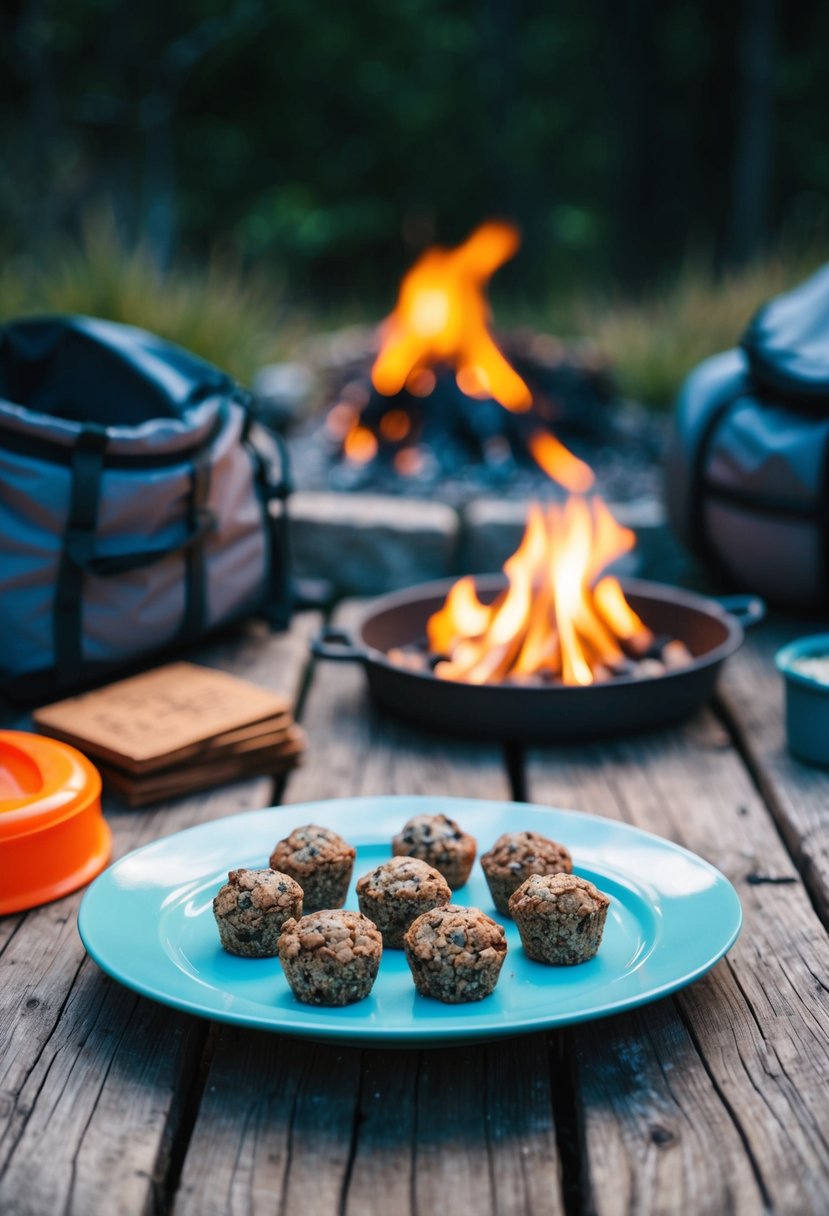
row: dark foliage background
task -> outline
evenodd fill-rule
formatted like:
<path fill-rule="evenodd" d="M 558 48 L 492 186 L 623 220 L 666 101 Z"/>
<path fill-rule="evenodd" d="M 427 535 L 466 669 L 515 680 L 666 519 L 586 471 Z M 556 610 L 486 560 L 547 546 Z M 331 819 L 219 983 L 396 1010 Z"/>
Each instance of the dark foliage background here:
<path fill-rule="evenodd" d="M 328 301 L 382 300 L 415 249 L 433 239 L 451 243 L 484 216 L 499 212 L 517 218 L 526 238 L 520 266 L 504 273 L 507 288 L 543 295 L 553 283 L 618 283 L 629 288 L 660 279 L 696 249 L 724 264 L 750 259 L 772 240 L 809 238 L 823 225 L 829 203 L 829 119 L 823 70 L 829 30 L 829 6 L 814 0 L 785 6 L 772 0 L 557 1 L 527 0 L 301 0 L 183 0 L 125 5 L 101 0 L 6 0 L 0 22 L 0 127 L 4 164 L 0 187 L 0 248 L 41 258 L 54 237 L 76 233 L 90 212 L 109 211 L 125 244 L 145 241 L 162 269 L 174 255 L 199 257 L 217 245 L 244 264 L 281 272 L 295 294 Z"/>

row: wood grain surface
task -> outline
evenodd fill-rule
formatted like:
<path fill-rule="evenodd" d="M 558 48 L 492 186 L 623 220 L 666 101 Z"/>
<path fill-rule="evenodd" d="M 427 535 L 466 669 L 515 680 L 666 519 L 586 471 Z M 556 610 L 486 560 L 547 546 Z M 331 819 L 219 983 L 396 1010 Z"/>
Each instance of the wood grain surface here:
<path fill-rule="evenodd" d="M 772 622 L 762 630 L 751 634 L 742 649 L 728 665 L 721 683 L 720 700 L 753 776 L 801 873 L 824 925 L 829 929 L 829 778 L 827 772 L 802 763 L 789 753 L 786 746 L 783 707 L 783 679 L 774 666 L 774 655 L 780 647 L 797 637 L 825 630 L 827 626 L 805 622 Z"/>
<path fill-rule="evenodd" d="M 189 1108 L 210 1025 L 144 1000 L 106 978 L 85 954 L 75 926 L 82 891 L 59 901 L 7 921 L 17 927 L 5 940 L 0 1005 L 0 1211 L 5 1216 L 37 1216 L 62 1212 L 86 1216 L 99 1213 L 129 1214 L 165 1209 L 178 1142 L 187 1131 Z M 107 807 L 117 856 L 158 837 L 233 812 L 270 804 L 272 782 L 264 777 L 142 812 L 127 811 L 110 802 Z M 305 619 L 287 636 L 271 636 L 255 624 L 225 640 L 199 657 L 296 698 L 306 663 L 306 638 L 317 621 Z"/>
<path fill-rule="evenodd" d="M 427 1216 L 447 1209 L 455 1216 L 622 1216 L 626 1214 L 824 1214 L 829 1210 L 829 950 L 826 933 L 829 776 L 792 762 L 782 745 L 779 686 L 769 661 L 787 628 L 766 625 L 727 666 L 716 714 L 707 710 L 682 729 L 608 744 L 531 751 L 522 769 L 532 800 L 618 818 L 681 842 L 718 865 L 737 886 L 746 921 L 736 948 L 708 976 L 677 995 L 632 1013 L 556 1033 L 437 1050 L 357 1050 L 211 1024 L 152 1004 L 111 982 L 85 956 L 74 926 L 80 894 L 28 913 L 0 919 L 0 1212 L 5 1216 L 91 1216 L 261 1214 L 289 1216 Z M 369 703 L 360 668 L 306 662 L 308 635 L 318 622 L 305 615 L 281 638 L 256 625 L 227 635 L 194 658 L 288 693 L 310 738 L 308 762 L 287 780 L 284 797 L 294 803 L 339 796 L 425 793 L 504 799 L 511 796 L 505 757 L 496 746 L 443 739 L 401 725 Z M 272 802 L 272 782 L 261 778 L 139 812 L 107 806 L 118 854 L 185 826 Z M 337 622 L 351 624 L 361 607 L 344 605 Z"/>
<path fill-rule="evenodd" d="M 617 818 L 677 841 L 715 863 L 735 884 L 744 908 L 744 928 L 735 948 L 707 977 L 657 1006 L 592 1027 L 570 1030 L 584 1129 L 584 1173 L 588 1209 L 597 1213 L 709 1211 L 825 1213 L 829 1184 L 826 1095 L 829 1085 L 829 944 L 796 870 L 755 787 L 723 727 L 706 711 L 682 729 L 611 744 L 568 749 L 566 756 L 537 752 L 528 761 L 528 784 L 534 800 Z"/>
<path fill-rule="evenodd" d="M 562 1211 L 546 1037 L 539 1035 L 479 1047 L 416 1051 L 333 1050 L 299 1041 L 263 1055 L 256 1038 L 221 1029 L 207 1083 L 207 1099 L 200 1108 L 175 1207 L 176 1216 L 208 1216 L 228 1210 L 228 1198 L 241 1190 L 253 1197 L 251 1212 L 275 1210 L 257 1201 L 249 1181 L 275 1169 L 267 1160 L 271 1144 L 291 1141 L 293 1152 L 279 1155 L 280 1178 L 271 1177 L 268 1190 L 282 1195 L 279 1211 L 403 1215 L 440 1211 L 451 1193 L 456 1210 L 486 1214 L 546 1211 L 555 1216 Z M 501 749 L 437 739 L 394 722 L 368 703 L 363 672 L 353 665 L 317 664 L 301 720 L 309 739 L 309 763 L 289 778 L 285 800 L 292 803 L 341 796 L 414 793 L 509 798 L 509 788 Z M 246 1100 L 254 1105 L 250 1122 L 227 1144 L 221 1105 L 209 1095 L 224 1093 L 230 1110 L 238 1108 L 253 1077 L 259 1081 Z M 361 609 L 357 603 L 342 608 L 335 623 L 349 626 Z M 312 1116 L 322 1122 L 315 1135 Z M 280 1101 L 263 1096 L 282 1092 Z"/>

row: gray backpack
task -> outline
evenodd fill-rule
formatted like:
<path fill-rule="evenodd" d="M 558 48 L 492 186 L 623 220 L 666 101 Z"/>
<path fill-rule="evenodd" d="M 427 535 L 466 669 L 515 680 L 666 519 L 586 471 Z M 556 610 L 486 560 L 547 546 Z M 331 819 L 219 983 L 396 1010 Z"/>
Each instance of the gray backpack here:
<path fill-rule="evenodd" d="M 678 397 L 667 464 L 667 501 L 670 521 L 682 540 L 728 581 L 783 607 L 825 612 L 829 606 L 829 267 L 824 268 L 797 288 L 768 302 L 754 317 L 738 348 L 706 360 L 689 376 Z"/>
<path fill-rule="evenodd" d="M 39 699 L 100 681 L 146 655 L 187 645 L 217 626 L 249 614 L 266 614 L 275 626 L 287 623 L 289 596 L 286 523 L 287 469 L 281 445 L 255 422 L 248 397 L 231 378 L 187 352 L 140 330 L 87 317 L 22 320 L 0 327 L 0 689 L 8 695 Z"/>

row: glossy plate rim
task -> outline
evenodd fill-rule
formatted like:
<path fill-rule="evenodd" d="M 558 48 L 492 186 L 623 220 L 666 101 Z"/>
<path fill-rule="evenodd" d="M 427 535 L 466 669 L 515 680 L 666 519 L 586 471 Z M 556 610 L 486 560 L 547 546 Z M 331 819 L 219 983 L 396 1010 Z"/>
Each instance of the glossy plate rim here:
<path fill-rule="evenodd" d="M 78 915 L 78 930 L 87 952 L 106 974 L 139 994 L 171 1008 L 224 1023 L 320 1040 L 380 1047 L 442 1044 L 504 1037 L 588 1021 L 645 1005 L 686 987 L 704 975 L 731 949 L 742 928 L 742 907 L 733 885 L 717 868 L 683 846 L 619 820 L 538 804 L 456 797 L 391 795 L 356 797 L 284 805 L 237 813 L 160 837 L 128 853 L 105 870 L 86 891 Z M 217 870 L 216 842 L 261 833 L 273 843 L 302 822 L 319 822 L 350 838 L 358 849 L 390 844 L 390 833 L 375 826 L 392 818 L 397 830 L 411 815 L 444 811 L 479 838 L 479 855 L 493 842 L 476 831 L 475 815 L 497 819 L 493 837 L 503 831 L 536 828 L 570 846 L 578 873 L 581 838 L 586 835 L 619 850 L 620 863 L 606 866 L 606 875 L 635 881 L 639 893 L 651 891 L 651 912 L 660 921 L 659 970 L 644 989 L 606 1000 L 591 1000 L 581 1009 L 511 1017 L 501 1023 L 486 1015 L 487 1001 L 451 1007 L 419 996 L 430 1008 L 432 1025 L 389 1025 L 337 1021 L 338 1010 L 293 1003 L 289 1009 L 271 1007 L 265 1014 L 234 1007 L 238 994 L 222 993 L 175 969 L 161 938 L 161 910 L 185 898 Z M 686 917 L 714 911 L 719 919 L 717 930 L 697 942 L 686 959 L 671 971 L 671 931 Z M 690 894 L 677 895 L 653 869 L 654 857 L 696 878 L 702 886 Z M 647 872 L 631 872 L 630 859 L 638 849 L 647 857 Z M 240 847 L 235 861 L 229 846 L 219 870 L 246 863 Z M 153 864 L 160 864 L 161 878 L 147 880 Z M 174 882 L 166 863 L 171 859 L 179 865 Z M 549 975 L 575 969 L 543 968 Z M 158 913 L 147 924 L 147 908 Z M 126 926 L 125 938 L 115 926 Z M 348 903 L 353 903 L 353 880 Z"/>

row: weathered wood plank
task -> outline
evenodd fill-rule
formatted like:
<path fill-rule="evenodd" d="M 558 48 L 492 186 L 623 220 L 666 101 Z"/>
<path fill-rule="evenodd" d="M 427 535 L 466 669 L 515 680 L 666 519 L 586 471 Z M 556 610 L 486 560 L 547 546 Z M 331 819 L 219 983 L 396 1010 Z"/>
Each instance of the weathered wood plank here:
<path fill-rule="evenodd" d="M 434 1051 L 423 1052 L 418 1080 L 417 1097 L 418 1120 L 414 1177 L 415 1211 L 439 1212 L 449 1194 L 461 1202 L 464 1212 L 496 1212 L 492 1158 L 489 1154 L 486 1100 L 486 1049 L 461 1046 L 450 1053 Z"/>
<path fill-rule="evenodd" d="M 528 768 L 532 799 L 618 818 L 679 841 L 717 864 L 736 885 L 746 918 L 742 936 L 727 959 L 708 976 L 673 999 L 633 1015 L 570 1031 L 577 1089 L 583 1100 L 584 1167 L 588 1209 L 602 1215 L 629 1212 L 719 1211 L 823 1213 L 829 1188 L 826 1091 L 829 1080 L 829 994 L 823 978 L 829 973 L 829 944 L 770 818 L 725 731 L 705 713 L 684 729 L 619 743 L 532 753 Z M 774 883 L 756 883 L 757 874 L 777 879 Z"/>
<path fill-rule="evenodd" d="M 640 1012 L 611 1019 L 592 1029 L 568 1032 L 565 1038 L 570 1050 L 583 1134 L 583 1181 L 586 1211 L 602 1216 L 621 1216 L 628 1213 L 721 1212 L 758 1213 L 764 1210 L 764 1198 L 726 1106 L 721 1102 L 674 1001 L 667 998 Z"/>
<path fill-rule="evenodd" d="M 291 1159 L 282 1194 L 282 1210 L 287 1213 L 317 1211 L 323 1216 L 339 1212 L 346 1187 L 354 1130 L 358 1116 L 360 1053 L 352 1049 L 335 1049 L 310 1044 L 303 1052 L 303 1081 L 293 1107 Z M 283 1049 L 294 1052 L 288 1044 Z"/>
<path fill-rule="evenodd" d="M 552 1113 L 549 1052 L 545 1035 L 538 1034 L 496 1044 L 416 1052 L 365 1052 L 359 1118 L 345 1210 L 354 1216 L 437 1212 L 449 1203 L 457 1213 L 492 1213 L 501 1216 L 562 1211 L 560 1170 Z"/>
<path fill-rule="evenodd" d="M 418 1169 L 417 1158 L 418 1114 L 416 1101 L 420 1056 L 417 1051 L 383 1050 L 365 1050 L 363 1057 L 359 1111 L 360 1120 L 344 1210 L 346 1216 L 407 1216 L 414 1211 L 415 1186 Z"/>
<path fill-rule="evenodd" d="M 400 724 L 370 700 L 362 667 L 353 664 L 319 663 L 304 708 L 303 725 L 309 736 L 311 752 L 309 764 L 289 777 L 284 800 L 290 803 L 326 798 L 375 794 L 442 794 L 448 796 L 486 796 L 494 799 L 511 797 L 500 747 L 447 739 Z M 353 602 L 342 606 L 336 618 L 337 624 L 350 629 L 361 614 L 361 605 Z"/>
<path fill-rule="evenodd" d="M 146 1210 L 159 1199 L 165 1181 L 159 1175 L 168 1137 L 174 1135 L 180 1113 L 177 1096 L 185 1091 L 197 1066 L 203 1034 L 193 1019 L 169 1015 L 108 981 L 91 974 L 92 964 L 85 963 L 56 1024 L 14 1097 L 15 1111 L 3 1145 L 6 1161 L 0 1184 L 0 1205 L 4 1213 L 41 1215 L 50 1212 L 130 1214 Z M 27 1007 L 39 998 L 29 997 Z"/>
<path fill-rule="evenodd" d="M 14 915 L 10 915 L 0 918 L 0 957 L 12 939 L 22 926 L 25 918 L 25 913 L 21 913 Z"/>
<path fill-rule="evenodd" d="M 829 772 L 805 765 L 794 758 L 786 749 L 783 702 L 783 682 L 774 665 L 774 656 L 778 648 L 796 637 L 825 630 L 825 625 L 812 628 L 802 621 L 771 624 L 749 634 L 741 651 L 729 661 L 720 684 L 720 699 L 760 788 L 802 876 L 824 925 L 829 929 Z"/>
<path fill-rule="evenodd" d="M 558 1216 L 562 1208 L 552 1108 L 548 1046 L 544 1035 L 471 1049 L 384 1052 L 343 1050 L 337 1069 L 313 1065 L 321 1048 L 287 1041 L 263 1053 L 259 1037 L 221 1031 L 175 1205 L 176 1216 L 211 1216 L 225 1210 L 223 1197 L 240 1192 L 259 1201 L 249 1179 L 267 1177 L 270 1194 L 282 1196 L 278 1211 L 285 1214 L 344 1212 L 359 1216 L 412 1216 L 452 1206 L 453 1212 L 489 1216 L 533 1211 Z M 321 663 L 316 669 L 306 698 L 303 721 L 310 743 L 309 763 L 288 780 L 286 801 L 296 802 L 351 795 L 425 793 L 508 798 L 508 785 L 500 750 L 435 738 L 396 724 L 369 704 L 360 669 Z M 256 1077 L 273 1100 L 257 1103 L 251 1125 L 244 1124 L 244 1084 L 233 1083 L 235 1076 Z M 310 1114 L 332 1103 L 337 1125 L 318 1128 Z M 270 1145 L 281 1144 L 288 1135 L 293 1150 L 266 1161 Z M 351 604 L 342 609 L 337 622 L 351 624 L 360 607 Z M 235 1111 L 234 1135 L 227 1134 L 228 1111 Z M 294 1110 L 293 1132 L 285 1130 L 286 1111 Z"/>
<path fill-rule="evenodd" d="M 506 1044 L 495 1044 L 479 1049 L 483 1058 L 480 1063 L 485 1079 L 486 1132 L 489 1150 L 493 1211 L 499 1216 L 517 1216 L 521 1213 L 545 1213 L 560 1209 L 561 1173 L 554 1123 L 550 1116 L 551 1084 L 549 1046 L 546 1036 L 537 1034 L 522 1037 Z"/>
<path fill-rule="evenodd" d="M 195 1077 L 208 1025 L 161 1008 L 110 982 L 85 955 L 75 928 L 81 892 L 26 914 L 8 937 L 0 962 L 0 1138 L 0 1211 L 22 1215 L 61 1211 L 89 1216 L 99 1213 L 135 1213 L 157 1208 L 168 1188 L 169 1157 Z M 116 856 L 163 834 L 235 811 L 268 804 L 271 780 L 261 778 L 171 803 L 140 813 L 108 805 Z M 204 655 L 205 660 L 250 674 L 261 683 L 297 692 L 305 663 L 307 632 L 317 623 L 305 620 L 288 636 L 263 636 L 254 625 Z"/>
<path fill-rule="evenodd" d="M 221 1045 L 212 1064 L 199 1117 L 188 1152 L 188 1164 L 175 1203 L 175 1212 L 197 1212 L 202 1216 L 224 1213 L 255 1216 L 292 1211 L 337 1216 L 349 1158 L 359 1085 L 360 1052 L 288 1040 L 277 1036 L 229 1029 L 221 1033 Z"/>

